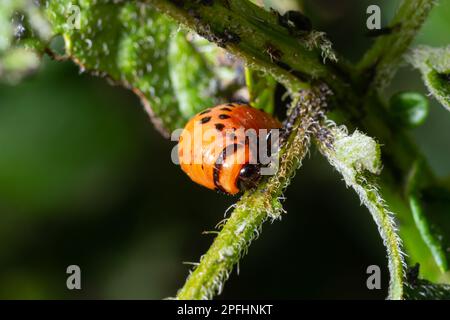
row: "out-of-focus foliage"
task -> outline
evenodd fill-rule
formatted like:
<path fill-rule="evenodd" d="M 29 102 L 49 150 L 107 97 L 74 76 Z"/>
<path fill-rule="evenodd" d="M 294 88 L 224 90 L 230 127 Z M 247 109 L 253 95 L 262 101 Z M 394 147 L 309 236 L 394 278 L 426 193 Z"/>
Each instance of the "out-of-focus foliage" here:
<path fill-rule="evenodd" d="M 1 89 L 0 130 L 0 144 L 2 152 L 0 158 L 0 187 L 1 201 L 3 208 L 18 208 L 18 213 L 36 209 L 44 214 L 65 206 L 78 208 L 96 199 L 100 204 L 109 197 L 107 193 L 113 194 L 120 191 L 112 188 L 105 194 L 105 189 L 109 184 L 113 185 L 127 174 L 120 169 L 133 161 L 138 142 L 134 131 L 117 121 L 122 117 L 128 117 L 120 109 L 107 107 L 105 99 L 93 89 L 87 89 L 85 96 L 79 92 L 80 84 L 76 82 L 56 83 L 61 73 L 51 71 L 38 82 L 23 84 L 20 89 L 14 87 Z M 45 83 L 52 83 L 53 87 L 49 89 Z M 29 91 L 34 94 L 24 94 Z"/>
<path fill-rule="evenodd" d="M 251 105 L 259 109 L 261 109 L 270 114 L 272 114 L 274 110 L 274 106 L 275 100 L 274 96 L 277 83 L 275 79 L 269 75 L 263 74 L 259 71 L 253 70 L 247 67 L 246 72 L 246 82 L 249 94 L 249 100 Z"/>
<path fill-rule="evenodd" d="M 422 189 L 420 194 L 421 196 L 422 205 L 429 221 L 432 231 L 437 239 L 444 256 L 443 270 L 448 271 L 450 263 L 450 213 L 450 189 L 442 185 L 437 185 Z"/>
<path fill-rule="evenodd" d="M 443 48 L 432 48 L 423 46 L 413 50 L 413 52 L 409 58 L 410 63 L 414 65 L 422 74 L 423 79 L 430 92 L 442 105 L 450 111 L 450 46 Z"/>
<path fill-rule="evenodd" d="M 199 53 L 192 43 L 186 40 L 186 36 L 183 32 L 179 32 L 171 38 L 171 42 L 169 47 L 168 60 L 170 67 L 170 78 L 172 85 L 179 107 L 183 119 L 188 119 L 207 106 L 212 106 L 214 102 L 213 94 L 215 81 L 214 83 L 212 72 L 208 66 L 206 61 Z"/>

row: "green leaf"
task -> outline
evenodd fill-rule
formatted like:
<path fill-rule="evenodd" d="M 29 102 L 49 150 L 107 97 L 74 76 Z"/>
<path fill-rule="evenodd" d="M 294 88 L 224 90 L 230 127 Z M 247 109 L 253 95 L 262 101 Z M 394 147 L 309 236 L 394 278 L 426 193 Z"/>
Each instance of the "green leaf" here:
<path fill-rule="evenodd" d="M 414 66 L 421 71 L 423 79 L 431 94 L 446 108 L 450 111 L 450 46 L 443 48 L 434 48 L 422 46 L 414 50 L 407 60 Z"/>
<path fill-rule="evenodd" d="M 418 279 L 419 271 L 419 266 L 417 263 L 415 267 L 411 268 L 407 271 L 407 275 L 404 287 L 404 298 L 408 300 L 450 300 L 450 285 L 446 284 L 436 284 L 424 279 Z"/>
<path fill-rule="evenodd" d="M 211 105 L 213 90 L 209 90 L 213 75 L 208 69 L 207 65 L 186 40 L 183 33 L 176 35 L 177 26 L 168 18 L 156 12 L 148 6 L 131 2 L 127 3 L 117 3 L 98 1 L 89 1 L 57 0 L 49 2 L 47 14 L 55 29 L 64 35 L 67 53 L 79 64 L 82 69 L 106 76 L 130 88 L 140 96 L 157 128 L 166 133 L 183 126 L 190 117 L 199 111 Z M 74 5 L 79 7 L 79 30 L 73 23 L 75 10 L 68 10 Z"/>
<path fill-rule="evenodd" d="M 442 272 L 448 271 L 448 263 L 450 260 L 450 214 L 450 191 L 443 186 L 437 185 L 424 185 L 423 172 L 423 168 L 420 162 L 415 164 L 411 172 L 408 183 L 407 192 L 408 199 L 414 220 L 419 233 L 431 252 L 436 263 Z"/>
<path fill-rule="evenodd" d="M 22 78 L 33 71 L 37 69 L 40 64 L 40 60 L 37 54 L 33 51 L 22 48 L 11 48 L 5 53 L 1 56 L 0 61 L 0 77 L 6 82 L 10 84 L 15 84 L 19 82 Z"/>
<path fill-rule="evenodd" d="M 259 71 L 248 68 L 246 68 L 246 82 L 249 94 L 250 104 L 256 108 L 263 110 L 269 114 L 273 114 L 274 108 L 274 100 L 275 90 L 277 82 L 273 77 L 267 74 L 263 74 Z"/>
<path fill-rule="evenodd" d="M 215 89 L 214 86 L 213 75 L 203 56 L 201 56 L 192 43 L 187 40 L 184 33 L 180 32 L 172 38 L 169 49 L 169 54 L 168 58 L 170 67 L 170 77 L 179 105 L 179 109 L 183 117 L 188 119 L 200 111 L 213 105 L 215 101 L 212 97 Z"/>

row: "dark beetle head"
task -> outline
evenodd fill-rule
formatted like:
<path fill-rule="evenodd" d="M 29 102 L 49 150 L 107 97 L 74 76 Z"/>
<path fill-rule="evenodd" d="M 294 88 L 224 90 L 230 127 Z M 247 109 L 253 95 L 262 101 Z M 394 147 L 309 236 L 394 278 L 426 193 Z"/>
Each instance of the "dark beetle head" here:
<path fill-rule="evenodd" d="M 237 187 L 242 191 L 249 190 L 247 189 L 255 188 L 261 177 L 260 170 L 260 165 L 256 164 L 246 164 L 241 168 L 237 183 Z"/>

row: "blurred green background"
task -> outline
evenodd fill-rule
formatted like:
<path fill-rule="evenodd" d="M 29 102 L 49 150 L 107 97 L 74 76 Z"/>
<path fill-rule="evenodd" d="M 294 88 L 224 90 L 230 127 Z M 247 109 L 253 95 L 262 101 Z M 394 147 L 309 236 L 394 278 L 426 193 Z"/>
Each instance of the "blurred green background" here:
<path fill-rule="evenodd" d="M 164 139 L 153 127 L 136 96 L 124 88 L 110 85 L 103 79 L 80 73 L 73 63 L 45 60 L 38 71 L 16 86 L 0 84 L 0 298 L 127 299 L 157 299 L 174 296 L 188 274 L 189 266 L 182 262 L 196 262 L 211 244 L 214 236 L 200 234 L 206 230 L 212 230 L 236 198 L 220 195 L 192 183 L 180 169 L 171 162 L 170 153 L 174 143 Z M 352 190 L 347 190 L 340 178 L 317 152 L 313 151 L 286 193 L 285 207 L 288 212 L 281 221 L 265 225 L 263 232 L 239 266 L 239 276 L 234 271 L 219 299 L 234 298 L 357 298 L 380 299 L 385 297 L 388 280 L 385 253 L 374 223 Z M 373 40 L 364 36 L 366 9 L 369 4 L 380 4 L 384 22 L 389 21 L 399 1 L 307 0 L 305 10 L 316 28 L 327 31 L 337 50 L 353 61 L 357 60 Z M 444 109 L 431 100 L 431 113 L 424 125 L 412 131 L 435 171 L 440 177 L 450 176 L 450 117 Z M 447 45 L 450 26 L 450 1 L 441 1 L 441 5 L 435 8 L 415 43 L 438 46 Z M 418 72 L 407 66 L 401 70 L 385 97 L 400 90 L 415 90 L 426 93 Z M 383 271 L 382 290 L 369 291 L 366 287 L 366 267 L 373 264 L 379 265 Z M 82 290 L 69 291 L 66 287 L 66 267 L 72 264 L 80 265 L 82 272 Z"/>

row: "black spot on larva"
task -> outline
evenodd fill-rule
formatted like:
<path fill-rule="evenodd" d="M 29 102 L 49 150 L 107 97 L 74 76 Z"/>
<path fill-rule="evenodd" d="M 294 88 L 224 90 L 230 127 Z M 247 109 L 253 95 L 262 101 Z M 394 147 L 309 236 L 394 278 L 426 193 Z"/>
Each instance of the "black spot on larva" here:
<path fill-rule="evenodd" d="M 227 106 L 230 107 L 234 107 L 236 106 L 232 103 L 228 103 Z"/>
<path fill-rule="evenodd" d="M 219 117 L 219 119 L 223 119 L 222 120 L 230 118 L 230 116 L 225 114 L 220 114 Z"/>
<path fill-rule="evenodd" d="M 212 110 L 208 109 L 200 113 L 199 114 L 199 115 L 203 115 L 208 113 Z"/>
<path fill-rule="evenodd" d="M 222 131 L 224 129 L 225 125 L 221 123 L 216 123 L 215 126 L 216 129 L 220 131 Z"/>
<path fill-rule="evenodd" d="M 224 148 L 218 157 L 213 168 L 213 179 L 215 187 L 219 189 L 221 191 L 225 193 L 227 193 L 223 188 L 220 183 L 220 174 L 222 170 L 227 155 L 231 154 L 236 153 L 239 148 L 243 147 L 243 145 L 235 143 L 231 144 Z"/>
<path fill-rule="evenodd" d="M 211 117 L 205 117 L 201 119 L 200 122 L 201 124 L 205 124 L 211 120 Z"/>
<path fill-rule="evenodd" d="M 213 181 L 215 186 L 219 191 L 226 192 L 223 188 L 220 183 L 220 173 L 222 169 L 222 165 L 216 164 L 213 168 Z"/>
<path fill-rule="evenodd" d="M 243 145 L 234 143 L 229 145 L 224 148 L 218 157 L 215 163 L 215 167 L 220 166 L 220 170 L 225 161 L 228 154 L 229 155 L 234 154 L 240 148 L 244 147 Z"/>
<path fill-rule="evenodd" d="M 225 108 L 222 108 L 219 110 L 231 112 L 232 110 L 228 108 L 224 107 Z"/>
<path fill-rule="evenodd" d="M 237 137 L 236 134 L 233 132 L 229 132 L 227 129 L 226 138 L 229 141 L 233 139 L 234 139 L 235 142 Z"/>

